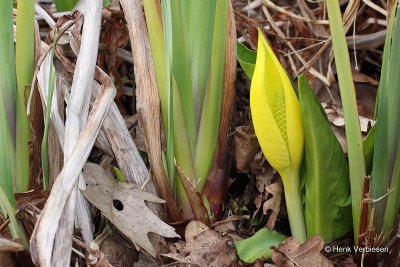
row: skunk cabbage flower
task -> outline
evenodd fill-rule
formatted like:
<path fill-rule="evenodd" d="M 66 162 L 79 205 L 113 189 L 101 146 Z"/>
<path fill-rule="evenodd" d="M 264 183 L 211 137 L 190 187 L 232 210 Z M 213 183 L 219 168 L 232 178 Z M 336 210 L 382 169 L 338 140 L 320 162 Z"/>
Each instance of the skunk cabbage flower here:
<path fill-rule="evenodd" d="M 301 242 L 304 242 L 306 237 L 305 231 L 303 209 L 300 194 L 299 167 L 302 161 L 304 146 L 304 135 L 300 105 L 291 82 L 289 78 L 261 32 L 259 32 L 257 55 L 256 63 L 251 85 L 250 96 L 250 103 L 251 111 L 255 132 L 263 152 L 266 158 L 272 167 L 278 171 L 282 178 L 285 190 L 285 194 L 288 211 L 289 219 L 293 235 Z"/>

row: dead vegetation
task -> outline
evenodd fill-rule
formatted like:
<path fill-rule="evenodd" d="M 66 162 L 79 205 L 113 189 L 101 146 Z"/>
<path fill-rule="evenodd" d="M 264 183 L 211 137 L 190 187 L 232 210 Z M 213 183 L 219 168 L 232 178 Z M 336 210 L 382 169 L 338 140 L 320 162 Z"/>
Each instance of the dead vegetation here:
<path fill-rule="evenodd" d="M 222 147 L 215 156 L 212 174 L 220 184 L 206 184 L 206 188 L 221 187 L 220 195 L 208 195 L 210 201 L 214 197 L 220 204 L 216 223 L 207 226 L 195 221 L 168 221 L 168 217 L 179 218 L 180 212 L 170 192 L 165 192 L 160 184 L 166 181 L 162 157 L 164 144 L 159 101 L 143 11 L 139 0 L 112 1 L 110 8 L 101 8 L 98 1 L 88 1 L 88 7 L 66 15 L 55 13 L 54 6 L 45 1 L 39 3 L 36 8 L 38 25 L 37 64 L 32 95 L 39 91 L 43 111 L 48 107 L 50 52 L 53 33 L 57 37 L 54 65 L 57 76 L 55 95 L 51 107 L 51 125 L 49 135 L 49 159 L 51 191 L 41 191 L 40 172 L 32 176 L 31 191 L 18 195 L 18 215 L 30 240 L 32 263 L 42 266 L 242 266 L 233 243 L 252 234 L 264 226 L 290 235 L 281 179 L 264 158 L 254 132 L 249 111 L 249 82 L 240 68 L 226 71 L 236 72 L 235 92 L 224 94 L 223 115 L 234 117 L 234 124 L 224 124 L 219 127 L 229 138 L 219 138 L 218 144 Z M 344 122 L 324 1 L 290 0 L 233 0 L 236 31 L 237 39 L 255 51 L 257 44 L 257 27 L 262 28 L 284 67 L 292 78 L 304 72 L 311 82 L 327 114 L 336 135 L 345 152 L 347 148 L 344 132 Z M 342 0 L 343 15 L 357 93 L 362 132 L 366 134 L 373 121 L 376 92 L 379 80 L 383 46 L 385 40 L 388 9 L 387 1 L 353 0 Z M 292 237 L 273 249 L 272 262 L 255 261 L 251 266 L 355 266 L 353 259 L 359 257 L 353 253 L 331 253 L 323 248 L 337 244 L 344 247 L 351 243 L 347 237 L 327 245 L 318 235 L 299 245 Z M 29 255 L 20 253 L 22 247 L 18 243 L 0 239 L 0 266 L 29 266 Z M 374 254 L 365 256 L 369 265 L 380 264 L 395 266 L 399 265 L 400 236 L 398 227 L 393 237 L 386 245 L 390 252 L 373 261 Z M 9 220 L 2 218 L 1 236 L 11 239 L 6 227 Z M 128 184 L 116 181 L 114 167 L 118 167 Z M 44 118 L 40 112 L 30 114 L 31 123 Z M 375 236 L 368 236 L 366 245 L 379 243 L 380 239 Z M 38 132 L 32 139 L 32 147 L 40 142 L 42 136 Z M 234 60 L 232 50 L 226 53 Z M 27 106 L 35 104 L 30 99 Z"/>

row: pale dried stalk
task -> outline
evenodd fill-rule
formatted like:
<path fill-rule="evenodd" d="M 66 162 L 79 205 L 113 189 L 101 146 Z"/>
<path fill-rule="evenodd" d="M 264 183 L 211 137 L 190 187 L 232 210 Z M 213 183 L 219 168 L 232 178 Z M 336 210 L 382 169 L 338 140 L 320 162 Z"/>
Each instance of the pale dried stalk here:
<path fill-rule="evenodd" d="M 34 262 L 42 267 L 51 266 L 52 258 L 52 254 L 55 236 L 68 199 L 75 187 L 82 169 L 90 153 L 97 135 L 104 119 L 112 103 L 115 96 L 115 90 L 111 79 L 98 68 L 98 75 L 103 79 L 102 89 L 95 102 L 86 125 L 80 135 L 77 143 L 68 160 L 65 164 L 62 171 L 58 176 L 53 186 L 52 190 L 44 208 L 38 220 L 31 238 L 31 252 Z M 69 251 L 64 251 L 64 254 L 69 254 Z M 67 237 L 71 239 L 72 235 Z"/>
<path fill-rule="evenodd" d="M 93 0 L 91 1 L 86 1 L 86 7 L 85 11 L 81 45 L 79 54 L 77 58 L 76 69 L 74 73 L 70 96 L 66 111 L 64 151 L 64 164 L 70 159 L 70 155 L 76 144 L 80 133 L 86 122 L 89 109 L 90 95 L 90 90 L 92 86 L 97 57 L 102 11 L 102 0 Z M 64 253 L 72 248 L 72 237 L 75 221 L 80 229 L 84 240 L 89 243 L 93 240 L 93 236 L 89 204 L 78 190 L 78 185 L 76 185 L 69 198 L 64 209 L 64 214 L 60 223 L 55 239 L 52 262 L 55 259 L 60 266 L 67 266 L 70 261 L 70 253 Z M 81 174 L 78 184 L 80 189 L 85 189 L 85 183 Z"/>
<path fill-rule="evenodd" d="M 137 183 L 140 187 L 144 184 L 149 173 L 129 132 L 122 116 L 115 103 L 112 103 L 96 141 L 100 149 L 116 159 L 118 165 L 128 182 Z M 58 103 L 57 99 L 53 98 L 51 117 L 51 121 L 55 128 L 61 146 L 63 149 L 64 137 L 64 133 L 65 129 L 57 107 Z M 45 109 L 47 106 L 48 77 L 47 76 L 48 61 L 44 60 L 43 64 L 39 72 L 38 79 L 40 93 L 42 97 L 42 101 Z M 55 88 L 56 92 L 60 90 L 66 90 L 58 87 L 63 86 L 68 87 L 69 82 L 65 72 L 62 68 L 58 68 L 56 61 L 57 77 L 58 84 Z M 91 92 L 91 105 L 92 107 L 98 93 L 100 92 L 100 85 L 94 80 Z M 153 183 L 149 182 L 143 189 L 157 196 L 157 192 Z M 156 215 L 158 210 L 156 203 L 150 203 L 150 208 Z M 41 45 L 43 51 L 46 51 L 48 45 L 42 42 Z"/>
<path fill-rule="evenodd" d="M 148 34 L 142 7 L 140 0 L 119 0 L 123 9 L 128 26 L 133 55 L 135 77 L 137 88 L 137 110 L 139 117 L 139 125 L 143 130 L 145 137 L 145 142 L 153 175 L 160 194 L 167 204 L 171 218 L 179 218 L 180 216 L 172 195 L 169 189 L 167 176 L 164 171 L 162 160 L 161 127 L 160 100 L 158 94 Z"/>
<path fill-rule="evenodd" d="M 81 129 L 82 129 L 88 113 L 90 98 L 90 90 L 93 80 L 97 56 L 97 50 L 100 28 L 102 0 L 87 1 L 87 10 L 83 27 L 83 34 L 81 52 L 77 61 L 77 70 L 74 74 L 74 79 L 67 108 L 67 114 L 65 132 L 65 136 L 69 136 L 64 141 L 64 157 L 65 165 L 73 160 L 70 156 L 77 143 Z M 37 244 L 39 256 L 38 261 L 47 264 L 65 266 L 69 265 L 70 257 L 70 250 L 72 246 L 72 235 L 76 216 L 78 225 L 86 242 L 90 242 L 93 239 L 92 234 L 91 219 L 88 204 L 77 190 L 77 183 L 75 187 L 70 195 L 66 205 L 57 207 L 61 212 L 64 208 L 63 218 L 54 225 L 59 225 L 58 229 L 54 232 L 55 236 L 50 235 L 47 241 L 50 240 L 52 245 L 46 247 L 45 259 L 42 258 L 40 249 L 42 245 L 47 245 L 42 243 Z M 52 220 L 44 217 L 44 220 Z M 84 187 L 84 182 L 82 177 L 82 183 Z M 89 156 L 90 150 L 87 153 Z M 53 248 L 53 253 L 50 252 Z M 39 223 L 39 230 L 41 226 Z"/>
<path fill-rule="evenodd" d="M 92 13 L 88 11 L 85 16 L 85 22 L 83 28 L 82 46 L 77 61 L 77 68 L 75 72 L 68 105 L 66 111 L 66 128 L 65 137 L 64 162 L 68 159 L 71 150 L 75 145 L 80 132 L 86 122 L 89 106 L 90 91 L 93 80 L 94 70 L 96 64 L 98 43 L 100 28 L 101 11 L 102 3 L 98 1 L 93 1 L 94 7 L 97 12 Z M 64 253 L 68 251 L 72 248 L 72 241 L 70 237 L 72 236 L 75 222 L 80 229 L 85 242 L 90 243 L 93 239 L 93 235 L 89 204 L 78 190 L 78 188 L 85 189 L 85 183 L 81 173 L 78 183 L 71 194 L 65 208 L 65 215 L 61 218 L 59 231 L 56 236 L 54 248 L 53 252 L 52 265 L 56 263 L 65 266 L 70 263 L 70 253 Z M 85 38 L 89 35 L 94 38 Z M 95 19 L 89 21 L 89 17 Z M 95 29 L 93 35 L 90 33 Z M 89 8 L 90 6 L 89 1 L 87 1 Z M 88 47 L 93 46 L 92 50 Z M 91 8 L 86 9 L 91 11 Z M 94 51 L 91 53 L 87 52 Z"/>

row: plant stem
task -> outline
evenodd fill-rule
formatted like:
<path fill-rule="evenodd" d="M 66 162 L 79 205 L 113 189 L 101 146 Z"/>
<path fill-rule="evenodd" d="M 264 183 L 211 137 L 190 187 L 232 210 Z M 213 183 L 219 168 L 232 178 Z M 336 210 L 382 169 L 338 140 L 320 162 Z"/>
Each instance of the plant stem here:
<path fill-rule="evenodd" d="M 28 190 L 29 178 L 29 148 L 28 144 L 30 140 L 30 127 L 28 119 L 26 115 L 25 95 L 29 95 L 31 83 L 34 71 L 34 27 L 35 23 L 34 18 L 34 0 L 18 0 L 17 2 L 18 12 L 16 22 L 17 27 L 16 38 L 16 54 L 17 84 L 18 88 L 17 103 L 16 130 L 17 137 L 16 140 L 16 164 L 16 192 L 23 192 Z"/>
<path fill-rule="evenodd" d="M 328 15 L 333 47 L 341 97 L 343 106 L 348 152 L 352 201 L 353 228 L 354 232 L 354 239 L 356 246 L 358 242 L 362 194 L 362 178 L 366 175 L 364 158 L 363 153 L 363 147 L 359 122 L 356 98 L 350 63 L 349 55 L 345 37 L 342 18 L 338 0 L 327 0 Z"/>
<path fill-rule="evenodd" d="M 48 93 L 46 114 L 45 121 L 45 126 L 43 138 L 41 148 L 41 157 L 43 176 L 43 189 L 48 189 L 49 179 L 48 151 L 48 135 L 50 120 L 51 109 L 55 83 L 55 71 L 53 63 L 54 52 L 55 50 L 57 30 L 56 29 L 53 38 L 53 43 L 49 58 L 48 57 L 49 63 L 49 76 Z"/>
<path fill-rule="evenodd" d="M 305 220 L 304 218 L 302 201 L 300 193 L 300 181 L 299 174 L 298 170 L 294 170 L 289 168 L 286 172 L 281 174 L 284 187 L 286 203 L 288 214 L 290 226 L 292 234 L 297 240 L 298 242 L 303 243 L 306 241 L 306 233 Z"/>

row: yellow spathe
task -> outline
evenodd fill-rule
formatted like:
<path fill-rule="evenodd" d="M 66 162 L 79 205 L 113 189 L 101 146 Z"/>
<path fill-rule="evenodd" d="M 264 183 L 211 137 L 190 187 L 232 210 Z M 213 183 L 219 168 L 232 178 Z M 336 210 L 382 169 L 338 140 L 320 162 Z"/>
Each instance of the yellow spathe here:
<path fill-rule="evenodd" d="M 250 103 L 251 111 L 255 132 L 263 152 L 266 158 L 273 168 L 277 170 L 281 175 L 289 168 L 297 171 L 302 160 L 304 144 L 304 136 L 303 127 L 299 102 L 293 88 L 292 84 L 283 68 L 261 32 L 259 32 L 257 55 L 256 63 L 251 85 L 250 96 Z"/>

